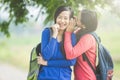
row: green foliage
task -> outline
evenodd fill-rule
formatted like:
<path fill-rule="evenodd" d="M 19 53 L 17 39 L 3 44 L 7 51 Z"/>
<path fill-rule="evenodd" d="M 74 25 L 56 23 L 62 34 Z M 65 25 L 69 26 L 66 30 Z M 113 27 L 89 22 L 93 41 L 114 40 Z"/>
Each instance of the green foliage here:
<path fill-rule="evenodd" d="M 28 6 L 32 6 L 40 8 L 40 12 L 43 8 L 44 9 L 46 10 L 45 14 L 49 14 L 48 15 L 45 20 L 44 23 L 44 24 L 48 24 L 47 23 L 52 21 L 53 20 L 53 16 L 55 11 L 58 6 L 63 5 L 68 5 L 72 7 L 75 12 L 76 15 L 77 11 L 77 10 L 80 4 L 83 7 L 91 9 L 95 9 L 95 7 L 96 5 L 100 7 L 105 7 L 103 6 L 108 5 L 110 6 L 112 1 L 110 0 L 2 0 L 1 2 L 0 0 L 0 5 L 7 5 L 5 9 L 4 10 L 9 12 L 9 17 L 8 21 L 4 21 L 0 23 L 0 31 L 4 33 L 4 34 L 8 36 L 10 35 L 8 29 L 10 28 L 8 27 L 11 22 L 14 22 L 17 26 L 17 24 L 25 22 L 29 20 L 29 19 L 26 15 L 29 13 L 27 7 Z M 3 6 L 0 6 L 0 11 L 2 7 Z M 39 17 L 39 13 L 38 16 L 36 17 Z"/>
<path fill-rule="evenodd" d="M 28 14 L 28 10 L 26 9 L 26 5 L 25 3 L 24 0 L 10 0 L 11 1 L 5 2 L 5 0 L 4 0 L 4 5 L 5 3 L 8 3 L 8 4 L 10 8 L 9 8 L 9 13 L 10 13 L 10 20 L 9 21 L 10 21 L 14 19 L 15 22 L 15 24 L 21 23 L 27 21 L 26 15 Z M 7 0 L 6 1 L 7 1 Z"/>
<path fill-rule="evenodd" d="M 8 31 L 8 29 L 9 23 L 7 22 L 2 22 L 4 23 L 0 24 L 0 31 L 4 33 L 4 35 L 5 33 L 8 38 L 10 35 Z"/>

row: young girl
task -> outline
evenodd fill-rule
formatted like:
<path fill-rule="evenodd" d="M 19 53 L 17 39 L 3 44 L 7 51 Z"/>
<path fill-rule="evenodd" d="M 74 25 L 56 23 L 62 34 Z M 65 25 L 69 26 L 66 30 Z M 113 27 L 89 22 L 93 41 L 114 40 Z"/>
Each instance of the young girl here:
<path fill-rule="evenodd" d="M 38 63 L 43 65 L 45 65 L 41 67 L 39 71 L 38 80 L 71 80 L 71 70 L 70 66 L 72 66 L 76 63 L 76 59 L 74 58 L 70 60 L 66 60 L 64 49 L 63 47 L 64 43 L 63 36 L 64 38 L 64 33 L 66 28 L 69 24 L 70 20 L 73 16 L 73 11 L 68 7 L 62 6 L 58 8 L 55 13 L 54 18 L 55 24 L 51 26 L 52 30 L 51 30 L 48 28 L 44 29 L 44 31 L 42 33 L 41 50 L 42 52 L 41 51 L 41 56 L 38 57 Z M 74 34 L 72 34 L 72 45 L 75 45 L 75 39 L 76 39 Z"/>
<path fill-rule="evenodd" d="M 90 61 L 93 67 L 96 69 L 96 50 L 97 44 L 95 38 L 90 34 L 88 34 L 96 30 L 97 26 L 97 16 L 95 12 L 88 10 L 82 10 L 78 20 L 77 24 L 80 30 L 76 33 L 77 39 L 77 44 L 74 46 L 72 46 L 71 41 L 71 35 L 74 29 L 74 26 L 75 22 L 73 21 L 71 21 L 69 26 L 67 28 L 65 34 L 64 46 L 65 48 L 66 58 L 69 60 L 76 58 L 77 58 L 77 61 L 74 67 L 75 80 L 96 80 L 96 77 L 93 71 L 89 65 L 83 58 L 82 54 L 86 54 L 86 55 Z"/>

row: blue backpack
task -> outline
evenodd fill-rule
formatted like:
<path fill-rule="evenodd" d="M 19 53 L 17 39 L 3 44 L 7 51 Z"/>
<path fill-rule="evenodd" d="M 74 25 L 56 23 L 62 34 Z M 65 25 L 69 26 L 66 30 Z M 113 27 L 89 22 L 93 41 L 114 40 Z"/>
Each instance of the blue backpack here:
<path fill-rule="evenodd" d="M 88 61 L 87 62 L 92 69 L 94 73 L 96 76 L 97 80 L 112 80 L 113 73 L 113 69 L 114 67 L 112 58 L 109 51 L 101 44 L 101 40 L 100 39 L 97 35 L 97 34 L 93 32 L 94 33 L 90 33 L 93 37 L 94 35 L 94 39 L 95 38 L 98 45 L 98 65 L 96 67 L 96 71 L 94 68 L 88 58 L 85 53 L 83 54 L 82 55 L 84 61 Z"/>

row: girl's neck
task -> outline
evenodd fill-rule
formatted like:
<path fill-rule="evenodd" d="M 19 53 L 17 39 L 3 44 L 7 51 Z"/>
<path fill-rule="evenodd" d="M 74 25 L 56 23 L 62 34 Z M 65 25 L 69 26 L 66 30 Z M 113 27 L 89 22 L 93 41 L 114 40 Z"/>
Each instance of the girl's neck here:
<path fill-rule="evenodd" d="M 63 37 L 64 31 L 65 30 L 59 30 L 57 37 L 58 42 L 61 42 Z"/>
<path fill-rule="evenodd" d="M 59 33 L 57 34 L 62 36 L 64 32 L 64 30 L 60 30 L 57 32 Z"/>

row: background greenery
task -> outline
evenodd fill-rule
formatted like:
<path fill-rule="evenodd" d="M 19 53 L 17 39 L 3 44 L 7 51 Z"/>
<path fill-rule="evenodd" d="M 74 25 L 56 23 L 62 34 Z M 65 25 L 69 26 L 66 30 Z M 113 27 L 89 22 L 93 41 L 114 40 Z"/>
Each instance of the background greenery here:
<path fill-rule="evenodd" d="M 42 15 L 46 14 L 46 18 L 44 22 L 45 24 L 53 20 L 54 11 L 55 11 L 58 6 L 63 5 L 68 5 L 72 7 L 74 10 L 76 15 L 77 13 L 77 11 L 79 7 L 82 8 L 88 8 L 93 10 L 97 10 L 101 8 L 101 9 L 108 10 L 113 13 L 118 14 L 116 15 L 120 16 L 120 10 L 117 9 L 120 9 L 120 6 L 119 6 L 115 4 L 114 5 L 115 1 L 120 2 L 117 0 L 0 0 L 0 14 L 1 12 L 0 17 L 0 32 L 1 32 L 7 36 L 8 38 L 10 35 L 9 30 L 9 26 L 12 22 L 17 25 L 21 23 L 27 22 L 32 18 L 36 18 L 33 20 L 38 20 L 41 13 Z M 28 9 L 32 7 L 37 8 L 39 10 L 36 14 L 36 15 L 33 14 L 29 15 L 30 11 L 30 10 Z M 4 12 L 6 12 L 9 14 L 6 14 L 7 19 L 2 19 L 2 18 L 4 14 Z M 34 9 L 33 12 L 34 14 Z"/>

